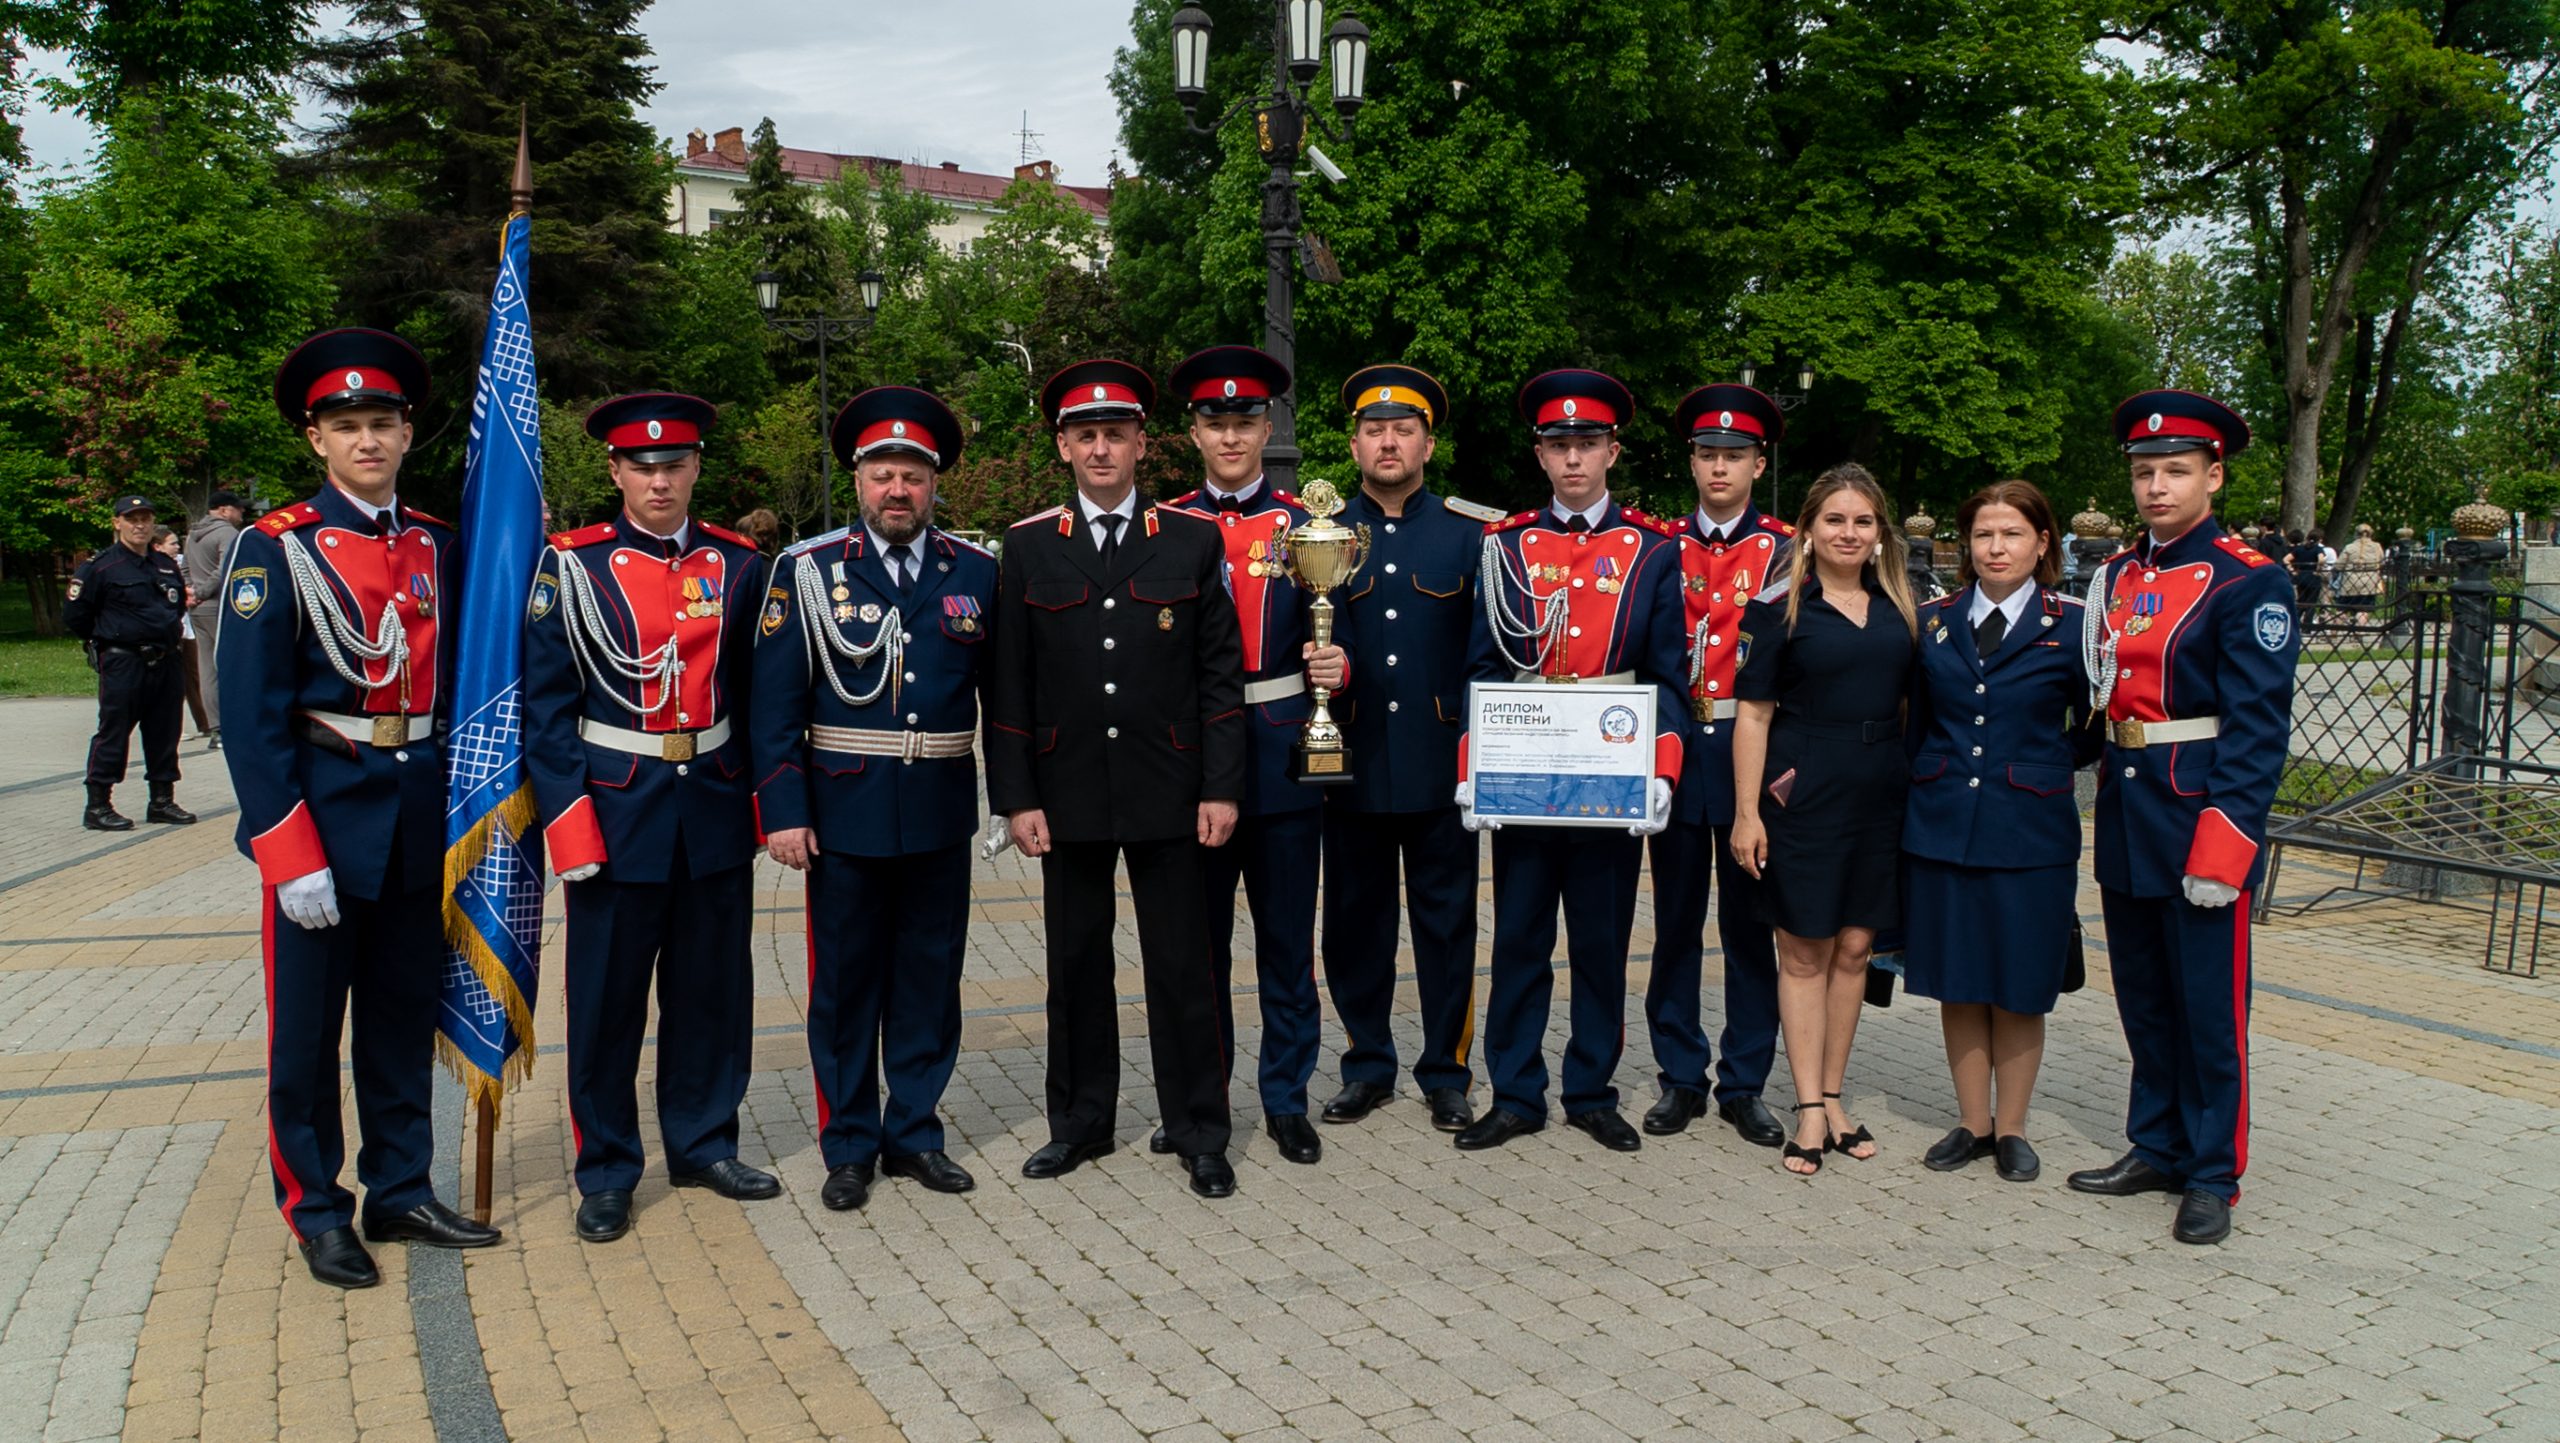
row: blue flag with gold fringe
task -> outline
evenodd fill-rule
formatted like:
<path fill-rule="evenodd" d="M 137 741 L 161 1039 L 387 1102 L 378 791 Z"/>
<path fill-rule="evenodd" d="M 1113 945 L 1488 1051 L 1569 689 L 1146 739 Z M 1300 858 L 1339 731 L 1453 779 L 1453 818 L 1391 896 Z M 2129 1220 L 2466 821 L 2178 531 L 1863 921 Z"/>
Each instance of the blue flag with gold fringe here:
<path fill-rule="evenodd" d="M 509 1085 L 529 1074 L 534 1055 L 533 1003 L 537 994 L 544 865 L 535 806 L 523 764 L 521 615 L 543 547 L 539 414 L 527 297 L 530 219 L 519 212 L 507 221 L 473 402 L 461 516 L 462 577 L 447 754 L 448 798 L 444 923 L 448 954 L 440 995 L 437 1049 L 477 1102 L 497 1103 Z"/>

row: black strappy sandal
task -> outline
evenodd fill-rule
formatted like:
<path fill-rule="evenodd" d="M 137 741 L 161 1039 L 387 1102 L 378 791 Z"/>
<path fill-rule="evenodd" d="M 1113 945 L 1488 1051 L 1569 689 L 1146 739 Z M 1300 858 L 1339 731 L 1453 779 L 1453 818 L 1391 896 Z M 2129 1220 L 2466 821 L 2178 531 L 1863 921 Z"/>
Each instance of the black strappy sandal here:
<path fill-rule="evenodd" d="M 1789 1138 L 1782 1147 L 1782 1170 L 1793 1176 L 1809 1178 L 1819 1172 L 1824 1161 L 1823 1153 L 1829 1149 L 1828 1135 L 1826 1127 L 1826 1142 L 1822 1148 L 1804 1148 Z M 1784 1160 L 1802 1160 L 1810 1163 L 1811 1167 L 1801 1174 L 1783 1166 Z M 1796 1113 L 1824 1106 L 1821 1101 L 1797 1104 L 1789 1110 Z"/>
<path fill-rule="evenodd" d="M 1836 1151 L 1854 1161 L 1872 1160 L 1876 1153 L 1870 1153 L 1863 1158 L 1849 1150 L 1862 1142 L 1872 1147 L 1877 1146 L 1876 1140 L 1862 1123 L 1853 1134 L 1841 1135 L 1826 1135 L 1825 1151 Z M 1821 1094 L 1825 1100 L 1841 1100 L 1842 1094 L 1834 1092 Z"/>

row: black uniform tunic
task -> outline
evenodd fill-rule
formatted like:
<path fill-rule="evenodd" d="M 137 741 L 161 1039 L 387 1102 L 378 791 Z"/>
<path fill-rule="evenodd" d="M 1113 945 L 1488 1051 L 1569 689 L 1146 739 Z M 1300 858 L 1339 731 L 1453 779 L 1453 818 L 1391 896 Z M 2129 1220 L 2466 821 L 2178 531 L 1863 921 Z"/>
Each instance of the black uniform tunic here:
<path fill-rule="evenodd" d="M 119 542 L 102 548 L 75 572 L 63 610 L 65 628 L 93 646 L 99 681 L 99 725 L 89 753 L 87 780 L 93 786 L 114 786 L 126 775 L 131 734 L 137 723 L 143 731 L 147 781 L 172 785 L 179 777 L 177 758 L 184 697 L 183 660 L 179 652 L 186 583 L 177 560 L 151 548 L 139 554 Z"/>

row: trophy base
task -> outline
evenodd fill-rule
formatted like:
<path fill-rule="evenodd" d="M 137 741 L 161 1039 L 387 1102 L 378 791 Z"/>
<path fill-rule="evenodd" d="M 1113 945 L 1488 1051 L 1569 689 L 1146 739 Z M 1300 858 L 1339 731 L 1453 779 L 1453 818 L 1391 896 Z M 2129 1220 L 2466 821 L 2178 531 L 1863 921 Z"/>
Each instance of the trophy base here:
<path fill-rule="evenodd" d="M 1354 780 L 1347 750 L 1325 750 L 1311 751 L 1301 745 L 1292 747 L 1288 770 L 1290 780 L 1300 785 L 1323 786 L 1348 784 Z"/>

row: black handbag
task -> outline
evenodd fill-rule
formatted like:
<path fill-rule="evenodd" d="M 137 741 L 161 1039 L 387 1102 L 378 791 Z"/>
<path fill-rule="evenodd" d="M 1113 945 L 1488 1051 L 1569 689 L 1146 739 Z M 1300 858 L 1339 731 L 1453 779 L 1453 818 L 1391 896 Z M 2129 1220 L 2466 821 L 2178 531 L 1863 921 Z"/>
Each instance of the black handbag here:
<path fill-rule="evenodd" d="M 2076 915 L 2072 921 L 2060 991 L 2065 994 L 2078 992 L 2086 986 L 2086 957 L 2084 927 Z"/>

